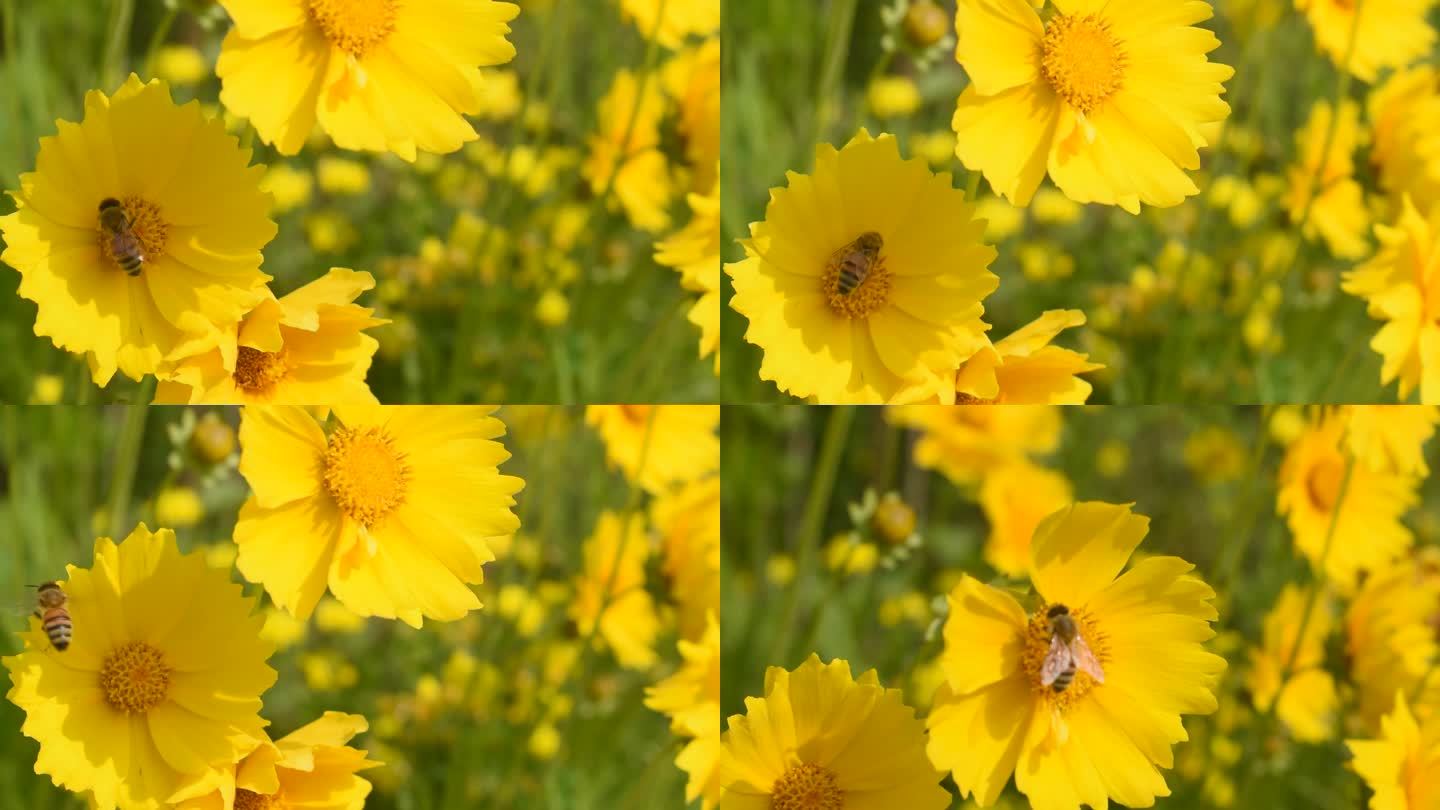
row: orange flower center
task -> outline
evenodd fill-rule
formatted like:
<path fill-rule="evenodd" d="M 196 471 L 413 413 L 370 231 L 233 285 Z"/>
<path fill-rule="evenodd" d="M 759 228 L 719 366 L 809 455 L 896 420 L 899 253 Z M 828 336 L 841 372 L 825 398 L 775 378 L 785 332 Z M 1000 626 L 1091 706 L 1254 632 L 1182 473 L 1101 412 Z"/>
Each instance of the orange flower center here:
<path fill-rule="evenodd" d="M 256 793 L 239 787 L 236 791 L 234 802 L 234 810 L 270 810 L 274 805 L 273 797 Z"/>
<path fill-rule="evenodd" d="M 1032 692 L 1055 707 L 1065 709 L 1086 695 L 1097 683 L 1089 673 L 1077 669 L 1067 687 L 1059 691 L 1043 683 L 1041 675 L 1044 662 L 1049 653 L 1054 632 L 1050 618 L 1046 615 L 1051 605 L 1043 604 L 1031 616 L 1026 630 L 1025 647 L 1022 653 L 1022 667 L 1032 686 Z M 1108 660 L 1108 644 L 1105 636 L 1100 633 L 1084 609 L 1070 608 L 1070 614 L 1078 627 L 1079 633 L 1103 668 Z"/>
<path fill-rule="evenodd" d="M 370 50 L 385 41 L 394 30 L 399 4 L 398 0 L 307 0 L 308 12 L 329 41 L 337 48 L 350 54 L 359 60 Z"/>
<path fill-rule="evenodd" d="M 1338 456 L 1331 456 L 1322 460 L 1312 467 L 1306 479 L 1307 491 L 1312 504 L 1318 511 L 1327 513 L 1333 510 L 1337 502 L 1344 475 L 1344 461 Z"/>
<path fill-rule="evenodd" d="M 235 385 L 247 394 L 258 396 L 270 393 L 279 382 L 284 379 L 290 370 L 284 352 L 265 352 L 249 347 L 239 347 L 235 370 L 232 375 Z"/>
<path fill-rule="evenodd" d="M 403 502 L 410 474 L 405 454 L 396 449 L 392 438 L 378 427 L 352 428 L 340 427 L 330 436 L 325 456 L 324 486 L 340 508 L 353 519 L 365 526 L 375 525 Z"/>
<path fill-rule="evenodd" d="M 1041 72 L 1057 94 L 1070 106 L 1083 114 L 1088 114 L 1112 96 L 1122 85 L 1127 59 L 1121 44 L 1111 33 L 1108 24 L 1094 15 L 1078 16 L 1057 16 L 1049 22 L 1042 40 Z"/>
<path fill-rule="evenodd" d="M 160 651 L 143 642 L 130 642 L 113 650 L 103 661 L 100 673 L 100 684 L 103 697 L 112 708 L 127 714 L 144 713 L 162 702 L 167 697 L 171 671 Z"/>
<path fill-rule="evenodd" d="M 647 405 L 621 405 L 619 407 L 622 414 L 630 424 L 642 427 L 646 424 L 649 418 L 650 412 L 653 406 Z"/>
<path fill-rule="evenodd" d="M 103 255 L 117 268 L 121 268 L 130 253 L 137 251 L 146 263 L 154 262 L 164 251 L 168 238 L 169 225 L 161 215 L 159 207 L 134 195 L 120 199 L 120 208 L 124 211 L 127 222 L 122 231 L 113 231 L 104 226 L 97 217 L 98 241 Z"/>
<path fill-rule="evenodd" d="M 836 254 L 827 264 L 822 279 L 822 288 L 830 309 L 838 315 L 848 318 L 863 318 L 880 308 L 887 302 L 892 283 L 892 274 L 886 266 L 884 255 L 879 255 L 866 266 L 866 271 L 858 284 L 854 283 L 854 264 L 848 269 L 843 256 Z M 851 275 L 847 281 L 841 279 L 848 271 Z"/>
<path fill-rule="evenodd" d="M 839 788 L 836 776 L 826 768 L 810 763 L 803 763 L 789 769 L 775 782 L 771 794 L 771 810 L 842 810 L 844 806 L 844 795 Z"/>

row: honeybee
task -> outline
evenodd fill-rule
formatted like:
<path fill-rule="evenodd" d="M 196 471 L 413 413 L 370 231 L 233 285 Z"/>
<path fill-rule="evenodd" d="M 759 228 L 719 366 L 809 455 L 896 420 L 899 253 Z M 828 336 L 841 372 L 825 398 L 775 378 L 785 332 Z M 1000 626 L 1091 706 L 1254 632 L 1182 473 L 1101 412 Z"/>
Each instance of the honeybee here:
<path fill-rule="evenodd" d="M 883 246 L 883 237 L 878 233 L 873 231 L 864 233 L 834 253 L 829 261 L 832 266 L 839 266 L 838 290 L 841 295 L 849 296 L 868 278 L 878 261 L 880 252 Z"/>
<path fill-rule="evenodd" d="M 131 220 L 119 201 L 113 198 L 106 198 L 99 203 L 99 219 L 101 228 L 110 240 L 110 250 L 120 266 L 131 277 L 140 275 L 146 260 L 141 243 L 132 228 Z"/>
<path fill-rule="evenodd" d="M 1078 625 L 1068 608 L 1062 604 L 1054 604 L 1046 613 L 1052 634 L 1051 643 L 1041 669 L 1042 685 L 1049 686 L 1057 693 L 1062 692 L 1072 683 L 1078 671 L 1085 671 L 1097 682 L 1104 683 L 1104 673 L 1100 664 L 1080 633 Z"/>
<path fill-rule="evenodd" d="M 69 598 L 56 582 L 50 581 L 39 586 L 37 593 L 37 607 L 34 614 L 41 619 L 43 628 L 52 644 L 57 651 L 63 652 L 70 646 L 73 628 L 72 618 L 66 606 Z"/>

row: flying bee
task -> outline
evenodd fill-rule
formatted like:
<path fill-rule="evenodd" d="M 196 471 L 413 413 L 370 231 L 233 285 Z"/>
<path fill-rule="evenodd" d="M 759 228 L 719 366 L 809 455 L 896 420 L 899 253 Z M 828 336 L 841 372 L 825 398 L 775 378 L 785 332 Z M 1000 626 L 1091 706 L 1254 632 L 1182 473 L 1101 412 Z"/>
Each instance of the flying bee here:
<path fill-rule="evenodd" d="M 831 255 L 830 265 L 838 268 L 838 290 L 841 295 L 847 296 L 854 292 L 869 276 L 879 260 L 879 255 L 883 245 L 883 237 L 878 233 L 873 231 L 864 233 Z"/>
<path fill-rule="evenodd" d="M 141 243 L 132 228 L 131 220 L 119 201 L 113 198 L 106 198 L 99 203 L 99 218 L 101 229 L 109 239 L 110 251 L 122 269 L 129 275 L 133 277 L 140 275 L 146 260 Z"/>
<path fill-rule="evenodd" d="M 72 618 L 67 608 L 68 597 L 56 582 L 50 581 L 39 586 L 37 593 L 37 604 L 35 615 L 41 619 L 43 628 L 50 641 L 57 651 L 63 652 L 70 646 L 73 628 Z"/>
<path fill-rule="evenodd" d="M 1050 646 L 1041 669 L 1042 685 L 1049 686 L 1058 694 L 1070 686 L 1079 671 L 1087 672 L 1096 682 L 1104 683 L 1104 672 L 1095 656 L 1080 633 L 1078 625 L 1066 605 L 1054 604 L 1046 613 L 1052 635 Z"/>

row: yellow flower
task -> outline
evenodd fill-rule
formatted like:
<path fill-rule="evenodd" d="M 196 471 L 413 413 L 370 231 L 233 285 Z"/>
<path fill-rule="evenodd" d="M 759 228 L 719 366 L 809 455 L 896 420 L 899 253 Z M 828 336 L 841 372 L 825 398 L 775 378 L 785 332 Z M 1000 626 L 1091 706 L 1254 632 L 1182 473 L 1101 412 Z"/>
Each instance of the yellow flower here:
<path fill-rule="evenodd" d="M 223 45 L 215 71 L 222 81 L 221 101 L 232 113 L 249 119 L 262 140 L 285 155 L 297 154 L 318 123 L 340 149 L 393 152 L 408 161 L 415 161 L 418 150 L 442 154 L 455 151 L 478 136 L 463 115 L 481 112 L 484 81 L 479 68 L 510 62 L 516 51 L 506 37 L 520 8 L 514 4 L 489 0 L 437 0 L 411 4 L 396 0 L 219 0 L 235 22 Z"/>
<path fill-rule="evenodd" d="M 950 805 L 950 794 L 939 785 L 942 776 L 926 757 L 924 728 L 898 689 L 883 688 L 874 669 L 854 679 L 848 661 L 836 659 L 825 665 L 814 653 L 793 672 L 772 666 L 766 671 L 764 697 L 746 699 L 746 714 L 730 716 L 723 742 L 721 810 L 842 808 L 852 792 L 868 807 L 913 810 L 943 810 Z"/>
<path fill-rule="evenodd" d="M 157 77 L 178 86 L 185 86 L 197 84 L 209 76 L 209 66 L 203 54 L 193 46 L 179 44 L 162 46 L 154 55 L 154 70 Z"/>
<path fill-rule="evenodd" d="M 1075 504 L 1048 517 L 1038 526 L 1031 546 L 1030 575 L 1041 601 L 1029 614 L 1010 593 L 965 576 L 950 595 L 943 662 L 946 676 L 928 720 L 930 759 L 951 772 L 963 796 L 973 796 L 980 806 L 991 805 L 1014 773 L 1017 788 L 1042 810 L 1104 808 L 1110 802 L 1145 808 L 1170 792 L 1159 769 L 1173 767 L 1172 744 L 1186 739 L 1180 715 L 1213 713 L 1218 705 L 1213 691 L 1227 663 L 1202 645 L 1215 634 L 1209 624 L 1216 618 L 1211 587 L 1188 573 L 1194 566 L 1177 557 L 1148 557 L 1120 573 L 1147 532 L 1149 519 L 1131 513 L 1129 506 L 1092 502 Z M 1062 692 L 1041 681 L 1041 669 L 1053 637 L 1049 613 L 1063 604 L 1098 663 L 1103 679 L 1081 669 Z"/>
<path fill-rule="evenodd" d="M 663 493 L 668 487 L 699 479 L 719 469 L 720 445 L 715 433 L 720 419 L 720 407 L 701 405 L 592 405 L 586 409 L 586 422 L 597 429 L 605 445 L 607 458 L 610 464 L 621 469 L 627 478 L 653 493 Z"/>
<path fill-rule="evenodd" d="M 1089 362 L 1087 355 L 1050 344 L 1061 331 L 1086 324 L 1085 314 L 1078 310 L 1048 310 L 1039 318 L 992 345 L 986 346 L 960 366 L 956 379 L 957 401 L 973 403 L 1016 404 L 1084 404 L 1092 392 L 1091 384 L 1078 378 L 1078 374 L 1103 369 L 1103 365 Z"/>
<path fill-rule="evenodd" d="M 583 548 L 584 567 L 575 583 L 576 593 L 569 612 L 583 638 L 593 634 L 612 648 L 618 662 L 626 668 L 646 669 L 657 661 L 654 645 L 660 628 L 653 601 L 645 588 L 645 565 L 649 552 L 643 517 L 633 514 L 623 516 L 607 511 L 600 515 L 594 532 Z"/>
<path fill-rule="evenodd" d="M 299 169 L 282 164 L 269 167 L 261 183 L 261 188 L 272 195 L 274 202 L 274 213 L 280 214 L 306 205 L 311 199 L 314 182 L 310 173 L 303 169 Z"/>
<path fill-rule="evenodd" d="M 368 724 L 362 716 L 326 711 L 321 718 L 272 743 L 267 739 L 240 763 L 212 781 L 176 797 L 175 810 L 282 810 L 361 810 L 371 790 L 370 783 L 356 774 L 382 764 L 367 759 L 366 752 L 347 746 L 353 737 L 367 730 Z"/>
<path fill-rule="evenodd" d="M 1298 224 L 1309 210 L 1303 233 L 1312 239 L 1318 233 L 1337 257 L 1355 259 L 1369 252 L 1370 246 L 1366 236 L 1369 220 L 1362 189 L 1354 177 L 1353 153 L 1360 137 L 1358 104 L 1348 100 L 1342 102 L 1340 118 L 1331 134 L 1332 106 L 1326 101 L 1316 102 L 1306 125 L 1295 137 L 1301 161 L 1288 169 L 1288 189 L 1285 202 L 1291 222 Z M 1329 152 L 1322 152 L 1327 140 L 1329 135 Z"/>
<path fill-rule="evenodd" d="M 3 660 L 14 685 L 7 697 L 27 714 L 22 733 L 41 742 L 35 772 L 50 775 L 56 784 L 77 793 L 91 793 L 92 806 L 109 810 L 157 810 L 168 805 L 176 791 L 230 769 L 264 737 L 260 695 L 276 681 L 276 673 L 266 663 L 274 648 L 259 637 L 263 618 L 225 571 L 209 567 L 201 554 L 181 555 L 171 530 L 152 532 L 142 523 L 119 545 L 107 537 L 95 540 L 93 569 L 67 566 L 68 581 L 62 583 L 74 626 L 73 641 L 64 653 L 55 652 L 36 618 L 22 635 L 25 651 Z"/>
<path fill-rule="evenodd" d="M 866 97 L 870 111 L 878 118 L 884 119 L 909 117 L 915 113 L 922 103 L 922 98 L 918 87 L 913 79 L 907 76 L 882 76 L 870 81 Z"/>
<path fill-rule="evenodd" d="M 1418 724 L 1407 703 L 1405 694 L 1396 695 L 1394 710 L 1384 718 L 1381 738 L 1374 740 L 1348 740 L 1347 744 L 1354 756 L 1353 767 L 1374 793 L 1369 806 L 1374 810 L 1432 810 L 1440 805 L 1440 716 L 1431 717 L 1423 726 Z"/>
<path fill-rule="evenodd" d="M 374 406 L 335 406 L 336 420 L 328 434 L 302 408 L 286 406 L 250 406 L 242 413 L 240 470 L 252 489 L 235 530 L 239 570 L 249 580 L 263 585 L 277 606 L 306 619 L 327 589 L 357 615 L 397 618 L 419 628 L 423 616 L 442 621 L 458 619 L 481 605 L 468 585 L 483 581 L 482 564 L 494 559 L 485 538 L 514 532 L 520 523 L 510 509 L 523 482 L 496 470 L 510 455 L 498 441 L 505 425 L 490 416 L 494 407 Z"/>
<path fill-rule="evenodd" d="M 1419 65 L 1390 75 L 1384 83 L 1371 92 L 1366 106 L 1372 129 L 1370 160 L 1378 171 L 1380 185 L 1397 204 L 1406 194 L 1424 211 L 1440 203 L 1440 94 L 1437 90 L 1440 80 L 1435 68 L 1428 65 Z"/>
<path fill-rule="evenodd" d="M 1353 0 L 1295 0 L 1295 7 L 1305 13 L 1313 30 L 1317 47 L 1339 66 L 1364 81 L 1372 83 L 1383 68 L 1404 68 L 1430 52 L 1437 36 L 1426 20 L 1435 0 L 1364 0 L 1363 12 Z"/>
<path fill-rule="evenodd" d="M 205 119 L 196 101 L 176 107 L 165 82 L 142 83 L 133 74 L 112 98 L 94 90 L 86 96 L 83 122 L 57 121 L 60 134 L 42 139 L 35 173 L 22 174 L 14 213 L 0 219 L 0 235 L 7 246 L 0 259 L 21 272 L 19 295 L 39 305 L 34 331 L 67 351 L 87 354 L 94 383 L 104 386 L 118 370 L 133 379 L 155 372 L 164 360 L 201 344 L 230 327 L 262 299 L 267 276 L 260 272 L 261 250 L 277 232 L 267 215 L 268 197 L 258 188 L 263 168 L 247 165 L 250 156 L 216 119 Z M 129 255 L 122 240 L 107 236 L 99 215 L 100 203 L 118 199 L 142 262 L 135 276 L 122 268 L 120 257 Z"/>
<path fill-rule="evenodd" d="M 692 186 L 696 191 L 703 191 L 717 180 L 720 157 L 721 90 L 720 58 L 721 48 L 719 38 L 711 38 L 697 49 L 691 65 L 691 73 L 683 94 L 679 99 L 679 129 L 685 140 L 685 156 L 695 174 Z"/>
<path fill-rule="evenodd" d="M 959 99 L 952 125 L 958 136 L 957 155 L 968 169 L 982 171 L 993 189 L 1018 206 L 1027 205 L 1046 173 L 1071 200 L 1117 205 L 1137 214 L 1141 203 L 1163 207 L 1176 206 L 1199 191 L 1185 171 L 1200 168 L 1198 149 L 1209 144 L 1201 129 L 1224 120 L 1231 110 L 1220 98 L 1233 69 L 1208 61 L 1207 54 L 1221 45 L 1212 33 L 1192 26 L 1213 16 L 1210 3 L 1164 1 L 1160 8 L 1146 0 L 1064 0 L 1055 4 L 1057 13 L 1045 23 L 1027 0 L 960 0 L 957 21 L 959 36 L 957 58 L 972 82 Z"/>
<path fill-rule="evenodd" d="M 1232 430 L 1219 426 L 1208 426 L 1193 433 L 1186 439 L 1182 452 L 1187 466 L 1198 479 L 1206 484 L 1215 485 L 1238 478 L 1244 470 L 1246 452 Z"/>
<path fill-rule="evenodd" d="M 660 123 L 665 113 L 665 97 L 657 80 L 643 81 L 626 69 L 616 73 L 610 89 L 599 105 L 598 132 L 589 139 L 590 151 L 581 168 L 582 175 L 597 196 L 609 192 L 635 227 L 648 232 L 660 231 L 669 226 L 668 208 L 672 193 L 668 162 L 661 150 Z"/>
<path fill-rule="evenodd" d="M 316 163 L 316 175 L 320 189 L 334 195 L 359 195 L 369 190 L 371 183 L 369 168 L 366 164 L 355 160 L 331 156 L 323 156 Z"/>
<path fill-rule="evenodd" d="M 987 475 L 979 491 L 980 505 L 991 528 L 984 550 L 984 557 L 995 569 L 1010 577 L 1023 576 L 1029 564 L 1031 540 L 1041 520 L 1073 502 L 1073 492 L 1067 477 L 1057 472 L 1048 470 L 1021 459 L 1004 465 Z"/>
<path fill-rule="evenodd" d="M 893 423 L 920 430 L 922 434 L 914 447 L 914 459 L 917 466 L 938 470 L 956 483 L 967 484 L 979 481 L 992 471 L 1011 461 L 1054 451 L 1058 447 L 1061 427 L 1060 409 L 1050 406 L 956 406 L 916 405 L 890 408 L 887 415 Z"/>
<path fill-rule="evenodd" d="M 562 292 L 554 289 L 547 289 L 542 294 L 535 307 L 535 315 L 538 321 L 547 326 L 554 327 L 562 325 L 568 320 L 570 313 L 570 305 L 568 300 Z"/>
<path fill-rule="evenodd" d="M 58 403 L 63 397 L 65 387 L 63 378 L 57 375 L 49 374 L 37 374 L 34 379 L 28 404 L 37 405 L 52 405 Z"/>
<path fill-rule="evenodd" d="M 1343 276 L 1342 290 L 1367 300 L 1369 316 L 1385 322 L 1368 345 L 1383 357 L 1380 382 L 1383 386 L 1398 380 L 1399 398 L 1405 400 L 1418 387 L 1421 401 L 1428 404 L 1440 403 L 1440 300 L 1440 274 L 1435 271 L 1440 250 L 1435 237 L 1436 228 L 1440 226 L 1440 206 L 1424 217 L 1407 197 L 1397 222 L 1392 226 L 1378 225 L 1375 230 L 1382 246 L 1372 259 Z"/>
<path fill-rule="evenodd" d="M 352 303 L 364 291 L 374 288 L 371 274 L 333 267 L 328 274 L 278 299 L 269 297 L 247 315 L 235 331 L 222 337 L 218 344 L 201 353 L 178 360 L 157 387 L 156 402 L 174 404 L 219 404 L 282 403 L 330 406 L 345 403 L 375 403 L 375 398 L 364 381 L 379 343 L 363 331 L 389 322 L 372 317 L 373 310 Z"/>
<path fill-rule="evenodd" d="M 1400 405 L 1374 406 L 1356 405 L 1347 407 L 1348 427 L 1346 441 L 1349 451 L 1360 461 L 1376 471 L 1398 473 L 1409 475 L 1428 476 L 1429 470 L 1424 457 L 1424 446 L 1435 433 L 1436 425 L 1440 423 L 1440 410 L 1433 406 L 1416 406 Z"/>
<path fill-rule="evenodd" d="M 721 0 L 621 0 L 621 10 L 625 18 L 633 23 L 644 36 L 653 39 L 665 47 L 674 50 L 682 46 L 686 35 L 708 36 L 719 29 L 721 18 Z"/>
<path fill-rule="evenodd" d="M 1277 502 L 1279 514 L 1285 516 L 1297 548 L 1344 593 L 1352 592 L 1362 572 L 1378 570 L 1400 555 L 1412 544 L 1412 532 L 1401 523 L 1401 516 L 1416 502 L 1415 482 L 1408 476 L 1376 470 L 1365 464 L 1355 463 L 1342 446 L 1347 423 L 1343 412 L 1325 412 L 1291 446 L 1281 467 Z"/>
<path fill-rule="evenodd" d="M 1435 622 L 1440 619 L 1440 551 L 1428 548 L 1426 556 L 1405 559 L 1368 577 L 1348 607 L 1345 618 L 1347 660 L 1358 699 L 1355 704 L 1363 728 L 1373 732 L 1379 729 L 1381 717 L 1392 710 L 1397 690 L 1416 699 L 1430 712 L 1440 708 L 1440 679 L 1427 674 L 1440 658 L 1440 643 Z"/>
<path fill-rule="evenodd" d="M 164 525 L 180 528 L 189 528 L 200 522 L 205 513 L 204 503 L 199 494 L 190 486 L 172 486 L 161 490 L 156 496 L 154 509 L 157 522 Z"/>
<path fill-rule="evenodd" d="M 1325 644 L 1335 622 L 1328 597 L 1319 596 L 1310 612 L 1303 639 L 1299 635 L 1309 595 L 1298 586 L 1287 584 L 1265 619 L 1261 646 L 1250 651 L 1251 669 L 1245 680 L 1257 710 L 1265 713 L 1278 698 L 1277 714 L 1296 739 L 1305 742 L 1323 742 L 1335 733 L 1340 705 L 1335 682 L 1325 667 Z"/>
<path fill-rule="evenodd" d="M 683 229 L 656 245 L 655 261 L 680 272 L 682 288 L 702 294 L 688 313 L 688 320 L 700 328 L 699 358 L 715 355 L 715 373 L 719 374 L 719 363 L 721 262 L 720 251 L 720 189 L 718 171 L 708 195 L 690 194 L 688 200 L 693 213 L 692 219 Z"/>
<path fill-rule="evenodd" d="M 985 344 L 982 300 L 997 288 L 998 279 L 987 269 L 997 252 L 982 242 L 983 222 L 975 218 L 975 209 L 952 184 L 949 173 L 933 174 L 923 159 L 901 159 L 895 137 L 883 134 L 876 140 L 863 130 L 842 149 L 818 145 L 814 176 L 790 173 L 788 187 L 772 189 L 765 221 L 752 224 L 744 261 L 725 266 L 736 290 L 730 305 L 751 321 L 744 338 L 765 351 L 759 375 L 794 396 L 829 403 L 868 403 L 916 401 L 938 396 L 944 402 L 954 401 L 954 371 Z M 863 279 L 845 291 L 856 265 L 866 268 Z"/>
<path fill-rule="evenodd" d="M 678 623 L 681 636 L 694 642 L 704 634 L 709 613 L 720 611 L 720 477 L 712 475 L 689 483 L 653 501 L 650 510 L 651 525 L 660 533 L 664 572 L 670 579 L 672 597 L 679 607 Z"/>
<path fill-rule="evenodd" d="M 720 626 L 713 612 L 708 616 L 704 631 L 696 641 L 680 640 L 679 648 L 683 663 L 676 673 L 646 690 L 645 706 L 670 717 L 672 732 L 688 740 L 676 760 L 676 765 L 689 775 L 686 794 L 686 804 L 701 800 L 703 810 L 715 807 L 720 795 L 720 695 L 721 673 Z"/>

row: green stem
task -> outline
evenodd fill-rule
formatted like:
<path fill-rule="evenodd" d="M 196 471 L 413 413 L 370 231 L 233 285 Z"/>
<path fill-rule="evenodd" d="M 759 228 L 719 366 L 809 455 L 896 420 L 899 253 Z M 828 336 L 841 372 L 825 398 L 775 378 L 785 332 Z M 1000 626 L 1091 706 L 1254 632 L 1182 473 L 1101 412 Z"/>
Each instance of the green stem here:
<path fill-rule="evenodd" d="M 120 84 L 125 58 L 125 50 L 130 32 L 134 14 L 135 0 L 112 0 L 112 9 L 106 38 L 101 67 L 102 91 L 111 92 Z"/>
<path fill-rule="evenodd" d="M 807 500 L 795 551 L 796 576 L 786 593 L 768 663 L 775 664 L 785 661 L 799 607 L 801 592 L 817 549 L 826 511 L 830 500 L 855 408 L 842 406 L 831 408 Z"/>
<path fill-rule="evenodd" d="M 167 5 L 165 12 L 150 38 L 143 64 L 144 78 L 154 77 L 154 63 L 159 50 L 166 40 L 178 14 L 178 5 Z"/>
<path fill-rule="evenodd" d="M 1269 422 L 1273 406 L 1266 405 L 1261 408 L 1261 415 L 1246 470 L 1247 474 L 1239 480 L 1250 482 L 1244 515 L 1243 530 L 1232 535 L 1232 542 L 1226 545 L 1217 564 L 1217 577 L 1212 584 L 1218 592 L 1222 592 L 1231 583 L 1248 547 L 1261 506 L 1263 489 L 1253 483 L 1259 479 L 1259 468 L 1267 442 Z"/>
<path fill-rule="evenodd" d="M 830 122 L 834 91 L 846 62 L 858 4 L 858 0 L 839 0 L 830 15 L 831 25 L 828 31 L 822 63 L 822 69 L 816 95 L 816 104 L 812 134 L 808 143 L 812 146 L 821 142 Z"/>
<path fill-rule="evenodd" d="M 122 538 L 128 531 L 129 506 L 139 462 L 149 404 L 152 397 L 153 380 L 138 387 L 127 407 L 116 450 L 114 470 L 108 505 L 109 533 L 112 538 Z"/>

